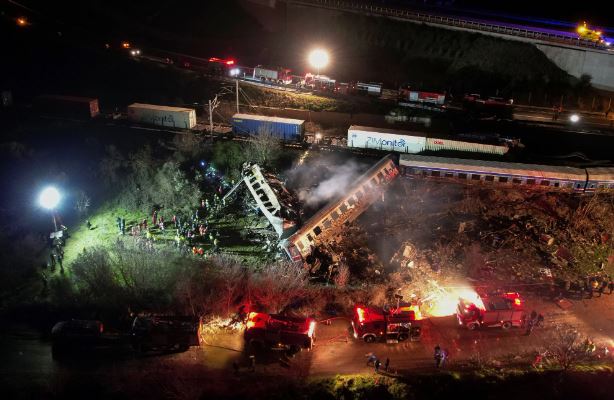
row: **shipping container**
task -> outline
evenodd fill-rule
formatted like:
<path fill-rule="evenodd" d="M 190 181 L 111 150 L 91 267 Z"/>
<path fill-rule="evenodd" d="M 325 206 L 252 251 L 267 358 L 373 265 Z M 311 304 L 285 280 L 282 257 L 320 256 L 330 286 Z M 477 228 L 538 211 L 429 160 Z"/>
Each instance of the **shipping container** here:
<path fill-rule="evenodd" d="M 414 132 L 359 126 L 351 126 L 348 130 L 347 143 L 348 147 L 357 148 L 373 149 L 406 153 L 418 153 L 424 151 L 426 146 L 426 139 L 424 135 L 420 133 Z"/>
<path fill-rule="evenodd" d="M 487 144 L 472 142 L 455 140 L 444 138 L 426 138 L 426 150 L 436 151 L 440 151 L 444 150 L 451 151 L 472 152 L 490 154 L 502 155 L 506 154 L 509 150 L 508 146 L 504 145 L 505 144 L 499 145 Z"/>
<path fill-rule="evenodd" d="M 98 99 L 73 96 L 49 95 L 40 95 L 34 99 L 34 106 L 37 111 L 44 115 L 55 115 L 74 118 L 93 118 L 99 115 L 99 106 Z"/>
<path fill-rule="evenodd" d="M 256 79 L 270 81 L 287 84 L 292 82 L 292 78 L 290 74 L 291 71 L 289 69 L 277 68 L 266 68 L 262 66 L 258 66 L 254 68 L 253 75 L 253 79 Z"/>
<path fill-rule="evenodd" d="M 305 120 L 301 120 L 266 116 L 243 114 L 235 114 L 232 119 L 233 133 L 240 135 L 252 135 L 269 134 L 285 141 L 302 141 L 304 133 Z"/>
<path fill-rule="evenodd" d="M 436 137 L 427 137 L 427 133 L 358 126 L 351 126 L 348 131 L 347 142 L 348 147 L 380 150 L 414 154 L 422 152 L 426 150 L 437 151 L 441 151 L 445 150 L 450 151 L 471 152 L 502 155 L 507 153 L 509 149 L 507 145 L 487 144 L 469 141 L 463 141 L 447 138 L 442 136 Z"/>
<path fill-rule="evenodd" d="M 425 103 L 435 104 L 439 105 L 443 105 L 445 102 L 445 94 L 431 92 L 415 91 L 410 91 L 408 96 L 408 100 L 412 102 Z"/>
<path fill-rule="evenodd" d="M 141 123 L 169 127 L 185 129 L 191 129 L 195 127 L 196 123 L 196 114 L 194 109 L 156 105 L 136 103 L 128 106 L 128 117 L 130 121 Z"/>
<path fill-rule="evenodd" d="M 371 83 L 357 82 L 356 85 L 356 89 L 358 92 L 362 92 L 367 94 L 370 95 L 376 96 L 380 96 L 382 92 L 382 84 L 380 83 Z"/>

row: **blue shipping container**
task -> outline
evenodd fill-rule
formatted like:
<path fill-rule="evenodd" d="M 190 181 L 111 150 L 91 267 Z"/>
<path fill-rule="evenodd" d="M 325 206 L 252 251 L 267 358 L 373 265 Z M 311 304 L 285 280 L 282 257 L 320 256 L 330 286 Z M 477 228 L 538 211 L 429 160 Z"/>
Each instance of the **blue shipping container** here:
<path fill-rule="evenodd" d="M 303 136 L 305 120 L 301 120 L 245 114 L 235 114 L 232 119 L 233 133 L 240 135 L 247 135 L 254 136 L 263 133 L 268 133 L 284 141 L 301 141 Z"/>

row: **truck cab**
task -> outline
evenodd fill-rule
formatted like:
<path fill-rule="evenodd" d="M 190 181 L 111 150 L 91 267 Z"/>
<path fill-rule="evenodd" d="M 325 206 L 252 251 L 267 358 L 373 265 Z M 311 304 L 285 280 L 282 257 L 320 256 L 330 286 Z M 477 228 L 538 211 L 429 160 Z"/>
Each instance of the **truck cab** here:
<path fill-rule="evenodd" d="M 247 345 L 255 348 L 266 349 L 284 349 L 297 352 L 303 349 L 311 349 L 315 340 L 315 333 L 316 321 L 312 318 L 298 318 L 265 313 L 251 312 L 248 316 L 244 338 Z"/>
<path fill-rule="evenodd" d="M 474 330 L 484 327 L 500 327 L 506 330 L 512 327 L 518 327 L 522 326 L 525 319 L 525 314 L 521 297 L 517 292 L 501 292 L 500 291 L 487 294 L 478 294 L 476 298 L 471 300 L 460 298 L 457 310 L 457 317 L 459 324 L 466 327 L 470 330 Z"/>
<path fill-rule="evenodd" d="M 361 339 L 368 343 L 385 340 L 399 342 L 409 339 L 418 340 L 421 332 L 420 327 L 416 325 L 416 321 L 415 312 L 406 307 L 400 307 L 390 310 L 384 310 L 383 308 L 361 305 L 357 305 L 354 309 L 352 321 L 352 326 L 353 336 L 357 339 Z"/>

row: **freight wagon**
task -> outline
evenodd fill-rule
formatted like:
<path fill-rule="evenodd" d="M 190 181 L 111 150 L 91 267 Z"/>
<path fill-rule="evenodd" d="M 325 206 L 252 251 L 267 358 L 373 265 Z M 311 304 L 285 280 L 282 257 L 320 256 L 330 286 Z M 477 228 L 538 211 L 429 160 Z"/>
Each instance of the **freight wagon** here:
<path fill-rule="evenodd" d="M 196 114 L 194 109 L 156 105 L 136 103 L 128 106 L 128 118 L 130 121 L 147 124 L 151 124 L 160 126 L 185 129 L 193 129 L 196 125 Z"/>
<path fill-rule="evenodd" d="M 34 98 L 34 107 L 40 114 L 55 115 L 77 118 L 93 118 L 99 115 L 99 106 L 98 99 L 94 98 L 90 98 L 73 96 L 49 95 L 42 95 Z"/>
<path fill-rule="evenodd" d="M 360 126 L 351 126 L 348 130 L 347 143 L 348 147 L 355 148 L 374 149 L 379 150 L 413 154 L 422 152 L 427 150 L 434 151 L 439 151 L 446 150 L 451 151 L 474 152 L 501 155 L 506 154 L 509 150 L 508 146 L 504 144 L 498 145 L 478 143 L 469 141 L 464 141 L 456 140 L 444 137 L 427 137 L 425 133 L 380 128 L 376 128 Z"/>
<path fill-rule="evenodd" d="M 268 81 L 281 84 L 288 84 L 292 83 L 292 77 L 290 73 L 291 71 L 290 69 L 278 68 L 268 68 L 261 66 L 256 66 L 253 71 L 253 79 L 255 80 Z"/>
<path fill-rule="evenodd" d="M 305 121 L 301 120 L 266 116 L 243 114 L 235 114 L 232 118 L 231 124 L 232 124 L 233 133 L 240 135 L 257 136 L 263 134 L 268 134 L 285 141 L 295 141 L 299 142 L 303 140 L 305 125 Z"/>

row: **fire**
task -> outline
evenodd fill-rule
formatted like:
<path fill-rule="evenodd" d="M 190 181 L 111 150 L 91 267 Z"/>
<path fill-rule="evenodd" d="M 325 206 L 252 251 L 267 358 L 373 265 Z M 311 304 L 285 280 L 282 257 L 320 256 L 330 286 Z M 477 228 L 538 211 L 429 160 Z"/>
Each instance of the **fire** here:
<path fill-rule="evenodd" d="M 428 317 L 439 317 L 455 315 L 459 303 L 459 299 L 463 299 L 475 304 L 479 308 L 484 309 L 483 303 L 478 294 L 472 289 L 468 287 L 444 287 L 440 285 L 435 281 L 429 281 L 431 288 L 430 292 L 422 301 L 422 314 L 419 318 Z M 418 312 L 415 317 L 418 319 Z"/>

